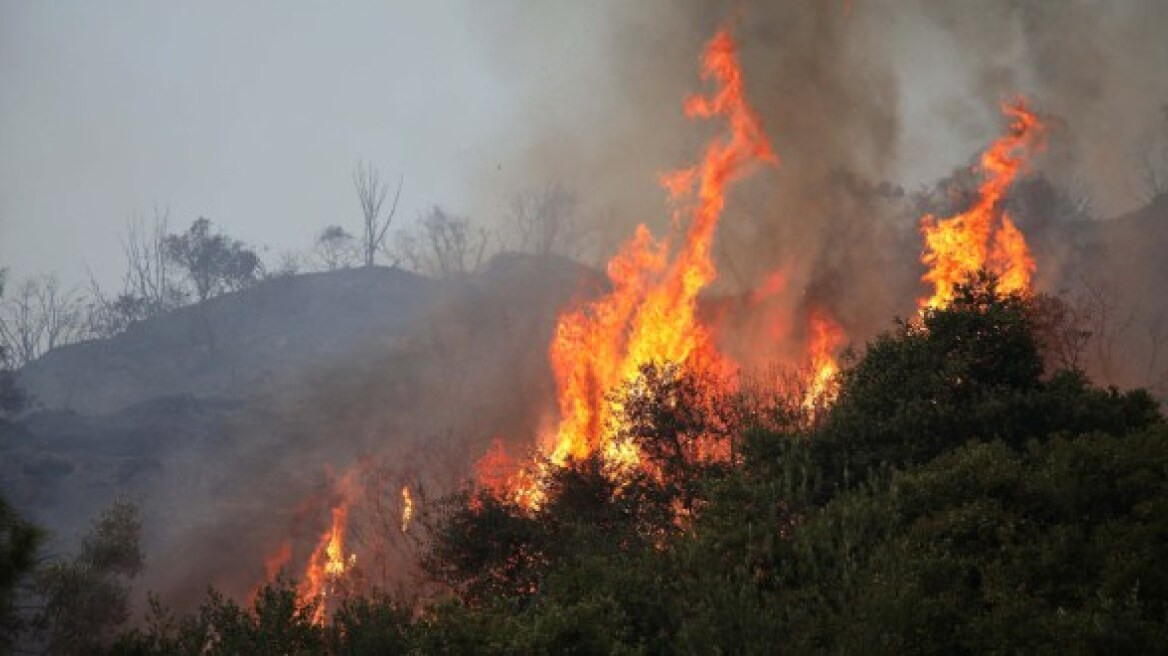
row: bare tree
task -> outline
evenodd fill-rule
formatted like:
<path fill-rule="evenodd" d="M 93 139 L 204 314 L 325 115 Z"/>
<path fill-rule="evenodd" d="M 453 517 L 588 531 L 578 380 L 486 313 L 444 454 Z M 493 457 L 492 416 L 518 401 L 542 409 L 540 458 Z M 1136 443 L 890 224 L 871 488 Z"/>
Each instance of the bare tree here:
<path fill-rule="evenodd" d="M 409 270 L 419 273 L 425 273 L 425 262 L 423 241 L 421 237 L 421 229 L 419 224 L 405 228 L 398 229 L 394 236 L 391 255 L 395 266 L 401 266 Z"/>
<path fill-rule="evenodd" d="M 54 348 L 77 340 L 82 330 L 82 311 L 78 296 L 74 289 L 63 289 L 55 275 L 49 275 L 41 278 L 37 294 L 38 308 L 44 328 L 44 352 Z"/>
<path fill-rule="evenodd" d="M 473 226 L 469 218 L 451 214 L 436 205 L 420 217 L 419 222 L 409 229 L 399 230 L 395 238 L 395 258 L 413 270 L 432 277 L 451 279 L 472 273 L 479 268 L 483 260 L 489 240 L 489 233 L 483 228 Z"/>
<path fill-rule="evenodd" d="M 44 329 L 43 321 L 38 312 L 36 281 L 31 278 L 16 285 L 13 295 L 5 301 L 0 312 L 0 337 L 4 342 L 6 349 L 18 368 L 27 364 L 40 355 Z"/>
<path fill-rule="evenodd" d="M 1135 308 L 1126 304 L 1121 289 L 1102 276 L 1083 275 L 1079 281 L 1083 293 L 1081 302 L 1086 308 L 1084 315 L 1087 320 L 1093 348 L 1088 355 L 1092 358 L 1093 367 L 1104 383 L 1117 384 L 1128 354 L 1124 353 L 1126 337 L 1135 320 Z"/>
<path fill-rule="evenodd" d="M 360 255 L 355 248 L 355 237 L 339 225 L 330 225 L 322 230 L 315 242 L 314 253 L 321 266 L 330 271 L 350 267 Z"/>
<path fill-rule="evenodd" d="M 578 197 L 574 192 L 560 184 L 549 184 L 540 189 L 521 192 L 512 197 L 510 212 L 507 219 L 511 239 L 518 250 L 544 255 L 559 253 L 571 257 L 579 257 L 585 248 L 586 225 L 580 220 Z"/>
<path fill-rule="evenodd" d="M 1137 164 L 1139 177 L 1137 198 L 1140 202 L 1149 203 L 1158 197 L 1168 192 L 1168 145 L 1153 145 L 1144 147 L 1138 156 Z"/>
<path fill-rule="evenodd" d="M 1145 384 L 1157 394 L 1163 394 L 1165 386 L 1168 382 L 1168 370 L 1163 363 L 1163 355 L 1168 342 L 1168 316 L 1161 310 L 1149 316 L 1144 316 L 1141 321 L 1145 342 L 1142 352 L 1146 368 L 1144 376 Z"/>
<path fill-rule="evenodd" d="M 144 318 L 157 315 L 180 306 L 185 302 L 185 295 L 180 286 L 176 263 L 167 253 L 166 242 L 168 234 L 169 208 L 161 209 L 155 206 L 153 220 L 149 227 L 142 219 L 135 217 L 127 222 L 122 238 L 122 244 L 126 270 L 123 275 L 123 294 L 139 300 L 145 312 Z"/>
<path fill-rule="evenodd" d="M 12 297 L 0 304 L 0 342 L 18 367 L 23 367 L 51 349 L 76 340 L 81 334 L 81 308 L 75 292 L 63 289 L 55 275 L 48 275 L 26 279 L 16 285 Z"/>
<path fill-rule="evenodd" d="M 271 264 L 261 264 L 264 279 L 272 279 L 288 277 L 297 275 L 307 264 L 308 258 L 299 253 L 292 251 L 281 251 L 275 254 Z"/>
<path fill-rule="evenodd" d="M 113 297 L 109 296 L 97 281 L 95 276 L 90 272 L 89 279 L 83 331 L 88 337 L 99 338 L 107 338 L 112 337 L 124 331 L 133 323 L 146 316 L 145 303 L 140 299 L 129 294 L 123 293 Z"/>
<path fill-rule="evenodd" d="M 377 252 L 384 248 L 385 237 L 395 215 L 405 176 L 400 176 L 395 194 L 391 206 L 383 217 L 382 210 L 389 188 L 388 183 L 383 181 L 379 170 L 364 162 L 358 162 L 353 174 L 353 180 L 363 217 L 363 232 L 361 242 L 361 249 L 364 266 L 373 267 Z"/>
<path fill-rule="evenodd" d="M 1163 114 L 1163 120 L 1160 127 L 1159 134 L 1148 140 L 1139 148 L 1136 154 L 1136 163 L 1138 180 L 1136 184 L 1137 188 L 1136 197 L 1140 202 L 1149 203 L 1168 193 L 1168 103 L 1162 108 Z"/>
<path fill-rule="evenodd" d="M 1043 358 L 1048 370 L 1077 370 L 1081 368 L 1087 346 L 1092 336 L 1091 327 L 1095 305 L 1094 300 L 1083 294 L 1072 296 L 1065 293 L 1060 295 L 1038 294 L 1033 297 L 1030 317 Z"/>
<path fill-rule="evenodd" d="M 166 239 L 168 232 L 169 210 L 155 206 L 151 223 L 136 215 L 127 220 L 121 236 L 121 242 L 125 268 L 120 291 L 109 295 L 90 273 L 85 331 L 93 337 L 111 337 L 123 331 L 135 322 L 159 315 L 183 305 L 188 300 L 175 264 L 166 251 Z"/>

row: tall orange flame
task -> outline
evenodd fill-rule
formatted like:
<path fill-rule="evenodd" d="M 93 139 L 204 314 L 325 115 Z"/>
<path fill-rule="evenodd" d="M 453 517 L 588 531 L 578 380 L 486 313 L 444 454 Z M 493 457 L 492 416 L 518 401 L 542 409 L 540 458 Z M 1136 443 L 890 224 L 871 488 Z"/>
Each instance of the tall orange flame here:
<path fill-rule="evenodd" d="M 655 240 L 644 225 L 638 227 L 633 237 L 608 264 L 607 272 L 613 287 L 611 294 L 561 316 L 549 351 L 557 387 L 560 418 L 556 430 L 544 446 L 554 464 L 599 451 L 611 464 L 626 465 L 637 462 L 635 448 L 615 442 L 611 423 L 616 409 L 607 395 L 621 384 L 634 379 L 644 364 L 655 362 L 676 362 L 701 367 L 718 367 L 726 362 L 713 347 L 711 332 L 697 320 L 697 297 L 718 275 L 710 253 L 716 229 L 724 205 L 727 186 L 756 163 L 777 161 L 756 114 L 745 99 L 735 43 L 727 31 L 720 31 L 706 46 L 702 59 L 701 79 L 714 81 L 716 91 L 710 96 L 693 95 L 684 102 L 686 116 L 701 118 L 723 117 L 728 123 L 728 133 L 710 143 L 700 164 L 662 176 L 661 182 L 677 204 L 676 225 L 686 213 L 691 217 L 681 246 L 675 254 L 668 239 Z"/>
<path fill-rule="evenodd" d="M 298 595 L 302 601 L 320 600 L 313 618 L 314 623 L 320 624 L 325 621 L 331 594 L 334 590 L 337 583 L 356 562 L 356 554 L 345 554 L 345 536 L 351 499 L 352 484 L 356 471 L 351 471 L 338 483 L 342 498 L 338 504 L 332 508 L 330 527 L 322 533 L 315 548 L 308 561 L 303 579 L 298 589 Z"/>
<path fill-rule="evenodd" d="M 1037 116 L 1028 109 L 1023 98 L 1010 103 L 1003 103 L 1002 111 L 1010 119 L 1009 130 L 981 156 L 978 169 L 985 178 L 978 188 L 978 199 L 969 210 L 947 219 L 938 219 L 930 214 L 921 219 L 921 230 L 926 244 L 921 260 L 929 269 L 921 279 L 933 287 L 932 295 L 919 301 L 922 308 L 939 308 L 947 306 L 953 299 L 955 286 L 983 269 L 999 277 L 999 290 L 1006 292 L 1021 292 L 1029 288 L 1035 264 L 1022 234 L 1002 206 L 1011 184 L 1026 167 L 1030 153 L 1038 144 L 1043 127 Z"/>
<path fill-rule="evenodd" d="M 802 403 L 803 408 L 810 417 L 814 418 L 819 410 L 833 403 L 837 394 L 836 376 L 839 372 L 839 366 L 834 354 L 844 340 L 843 328 L 821 311 L 813 311 L 810 316 L 811 339 L 809 344 L 810 358 L 810 370 Z"/>

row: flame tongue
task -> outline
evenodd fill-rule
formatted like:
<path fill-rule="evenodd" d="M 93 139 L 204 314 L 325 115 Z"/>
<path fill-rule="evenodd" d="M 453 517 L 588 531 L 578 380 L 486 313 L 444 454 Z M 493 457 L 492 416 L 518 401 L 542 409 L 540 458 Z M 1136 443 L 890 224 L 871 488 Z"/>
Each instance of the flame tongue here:
<path fill-rule="evenodd" d="M 356 558 L 355 554 L 345 555 L 345 539 L 353 482 L 356 472 L 351 470 L 339 483 L 342 498 L 338 504 L 331 509 L 331 525 L 321 536 L 316 547 L 310 556 L 303 579 L 298 590 L 298 595 L 302 601 L 317 599 L 321 602 L 313 616 L 314 623 L 322 624 L 326 618 L 330 592 L 335 588 L 337 583 L 355 563 Z"/>
<path fill-rule="evenodd" d="M 1025 168 L 1030 152 L 1036 145 L 1042 129 L 1041 123 L 1021 99 L 1013 103 L 1002 104 L 1002 112 L 1012 119 L 1007 134 L 997 140 L 980 158 L 979 169 L 986 177 L 978 189 L 978 199 L 971 209 L 948 219 L 940 220 L 931 215 L 923 217 L 920 227 L 926 243 L 922 261 L 930 268 L 921 279 L 934 287 L 932 296 L 919 302 L 922 307 L 939 308 L 948 305 L 954 295 L 955 286 L 983 269 L 999 276 L 999 290 L 1006 292 L 1018 292 L 1027 290 L 1036 267 L 1022 234 L 1001 206 L 1013 181 Z"/>
<path fill-rule="evenodd" d="M 402 505 L 401 520 L 400 529 L 402 533 L 406 533 L 409 529 L 413 518 L 414 508 L 414 503 L 412 494 L 408 485 L 404 485 L 401 489 Z"/>
<path fill-rule="evenodd" d="M 803 409 L 807 412 L 809 417 L 814 418 L 821 409 L 833 403 L 838 392 L 836 378 L 840 370 L 834 354 L 844 340 L 844 334 L 842 328 L 828 316 L 820 311 L 812 311 L 810 318 L 810 326 L 811 338 L 809 346 L 810 356 L 810 370 L 802 403 Z"/>
<path fill-rule="evenodd" d="M 721 31 L 707 44 L 702 60 L 702 78 L 712 80 L 717 88 L 712 96 L 693 96 L 684 103 L 685 113 L 691 117 L 722 117 L 728 121 L 728 134 L 709 143 L 701 164 L 662 176 L 662 185 L 691 217 L 682 247 L 674 254 L 668 240 L 654 240 L 643 224 L 607 267 L 613 290 L 609 295 L 561 316 L 549 353 L 558 388 L 560 420 L 550 444 L 544 445 L 556 464 L 599 450 L 613 464 L 635 464 L 636 451 L 614 442 L 610 422 L 615 409 L 606 396 L 623 382 L 634 380 L 643 364 L 654 362 L 676 362 L 699 366 L 714 366 L 725 361 L 714 350 L 710 332 L 697 321 L 697 296 L 716 276 L 711 247 L 729 183 L 744 173 L 751 163 L 776 161 L 756 114 L 744 98 L 735 44 L 728 32 Z"/>

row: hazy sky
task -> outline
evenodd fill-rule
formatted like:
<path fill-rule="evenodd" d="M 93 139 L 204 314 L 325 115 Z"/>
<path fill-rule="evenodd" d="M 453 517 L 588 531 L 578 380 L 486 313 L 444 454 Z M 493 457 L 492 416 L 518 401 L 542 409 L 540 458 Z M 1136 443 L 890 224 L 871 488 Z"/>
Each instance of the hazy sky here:
<path fill-rule="evenodd" d="M 359 219 L 350 177 L 356 159 L 371 160 L 389 176 L 406 175 L 399 221 L 408 221 L 433 202 L 486 222 L 498 219 L 518 181 L 507 168 L 539 121 L 571 123 L 572 113 L 604 116 L 603 99 L 609 64 L 602 55 L 606 14 L 601 6 L 461 2 L 117 2 L 0 0 L 0 264 L 19 276 L 55 271 L 69 283 L 81 283 L 90 269 L 104 285 L 116 286 L 121 272 L 120 232 L 130 216 L 150 217 L 156 206 L 170 209 L 171 229 L 181 229 L 203 214 L 232 236 L 268 249 L 267 260 L 286 250 L 307 251 L 319 229 L 334 222 L 355 229 Z"/>
<path fill-rule="evenodd" d="M 408 218 L 433 201 L 465 213 L 471 189 L 500 165 L 493 145 L 515 109 L 486 53 L 473 10 L 459 2 L 381 3 L 190 2 L 2 2 L 0 14 L 0 261 L 20 275 L 56 270 L 69 281 L 84 280 L 88 265 L 103 282 L 115 284 L 121 268 L 119 234 L 123 222 L 135 212 L 149 216 L 155 204 L 170 208 L 173 229 L 205 214 L 235 237 L 276 250 L 309 248 L 315 232 L 330 222 L 354 226 L 358 215 L 349 175 L 357 158 L 370 159 L 388 175 L 406 174 L 401 213 Z"/>
<path fill-rule="evenodd" d="M 696 86 L 696 76 L 654 99 L 662 107 L 624 113 L 648 124 L 621 125 L 622 102 L 633 102 L 627 70 L 641 70 L 612 51 L 614 39 L 640 39 L 648 46 L 620 51 L 655 55 L 662 15 L 614 26 L 614 14 L 637 14 L 637 3 L 443 0 L 422 2 L 189 2 L 58 0 L 47 2 L 0 0 L 0 264 L 19 276 L 56 271 L 69 283 L 82 283 L 91 269 L 103 285 L 116 286 L 122 269 L 119 236 L 126 219 L 169 207 L 173 231 L 205 215 L 232 236 L 265 249 L 264 258 L 273 263 L 281 251 L 308 251 L 318 230 L 331 223 L 355 229 L 360 219 L 349 175 L 358 159 L 370 160 L 388 176 L 406 176 L 398 222 L 411 221 L 432 202 L 486 223 L 499 220 L 513 191 L 563 178 L 587 198 L 604 196 L 600 177 L 643 177 L 652 192 L 652 170 L 669 170 L 678 154 L 645 137 L 679 112 L 681 97 Z M 1101 143 L 1134 120 L 1114 120 L 1132 106 L 1155 120 L 1163 94 L 1163 4 L 1150 0 L 1127 12 L 1090 0 L 1076 0 L 1077 23 L 1059 26 L 1060 4 L 1030 0 L 1052 29 L 1022 42 L 1015 4 L 999 0 L 997 13 L 976 11 L 966 2 L 945 3 L 868 0 L 847 10 L 878 47 L 886 50 L 897 73 L 899 135 L 892 179 L 910 186 L 943 176 L 1001 130 L 995 105 L 973 91 L 1005 80 L 1025 91 L 1041 79 L 1071 90 L 1036 97 L 1039 107 L 1070 116 L 1070 127 Z M 1122 171 L 1129 146 L 1124 142 L 1094 160 L 1098 171 Z M 1116 24 L 1087 49 L 1075 30 L 1096 29 L 1092 17 L 1099 13 Z M 984 14 L 993 29 L 970 30 L 967 43 L 953 40 Z M 695 63 L 704 33 L 680 49 Z M 624 167 L 621 160 L 653 160 L 651 169 Z M 677 13 L 675 4 L 657 3 L 652 11 Z M 1103 68 L 1075 78 L 1083 62 Z M 1083 86 L 1096 92 L 1090 103 L 1080 101 Z M 1087 53 L 1059 70 L 1066 54 Z M 1073 114 L 1080 105 L 1092 111 L 1086 118 Z"/>

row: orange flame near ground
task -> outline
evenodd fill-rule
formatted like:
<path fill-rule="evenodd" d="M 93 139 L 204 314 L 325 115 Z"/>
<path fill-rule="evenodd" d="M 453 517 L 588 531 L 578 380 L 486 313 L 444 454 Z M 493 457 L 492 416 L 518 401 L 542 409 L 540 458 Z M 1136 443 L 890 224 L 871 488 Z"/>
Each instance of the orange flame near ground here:
<path fill-rule="evenodd" d="M 726 373 L 731 362 L 715 349 L 712 330 L 699 321 L 697 298 L 717 276 L 711 251 L 728 186 L 756 164 L 777 162 L 757 115 L 745 99 L 735 43 L 728 32 L 721 31 L 707 45 L 702 58 L 702 79 L 715 82 L 714 95 L 689 97 L 683 106 L 687 116 L 701 118 L 721 117 L 728 123 L 728 133 L 710 142 L 700 164 L 661 176 L 661 183 L 676 204 L 675 227 L 688 215 L 690 219 L 675 253 L 670 239 L 655 240 L 644 224 L 606 266 L 613 289 L 607 296 L 560 315 L 549 353 L 558 393 L 559 425 L 541 444 L 551 463 L 560 464 L 599 452 L 616 471 L 640 463 L 636 447 L 616 441 L 612 423 L 619 410 L 609 393 L 638 377 L 643 364 L 676 363 L 714 373 Z M 298 594 L 301 600 L 321 599 L 313 621 L 324 623 L 329 601 L 340 579 L 354 567 L 356 555 L 345 553 L 345 532 L 351 500 L 352 471 L 341 481 L 342 501 L 332 509 L 331 526 L 321 536 L 310 558 Z M 509 458 L 500 439 L 476 465 L 478 485 L 498 496 L 507 496 L 524 508 L 538 507 L 543 499 L 540 473 Z M 806 402 L 819 408 L 834 399 L 833 381 L 838 368 L 832 354 L 842 340 L 842 329 L 824 315 L 812 315 L 811 372 Z M 775 271 L 751 297 L 751 304 L 760 304 L 786 290 L 786 274 Z M 409 530 L 415 504 L 408 486 L 402 486 L 401 532 Z M 277 557 L 282 566 L 291 556 L 282 552 Z"/>
<path fill-rule="evenodd" d="M 356 554 L 345 554 L 345 538 L 354 472 L 350 472 L 341 481 L 339 486 L 342 494 L 341 502 L 331 510 L 331 523 L 329 528 L 322 533 L 315 548 L 310 557 L 301 583 L 297 592 L 301 601 L 320 600 L 313 617 L 313 621 L 318 624 L 322 624 L 326 618 L 330 595 L 338 581 L 356 563 Z"/>
<path fill-rule="evenodd" d="M 1003 113 L 1011 119 L 1007 134 L 995 141 L 981 157 L 978 168 L 986 178 L 978 187 L 978 199 L 971 209 L 951 218 L 940 220 L 930 214 L 921 219 L 921 230 L 926 244 L 921 260 L 929 269 L 921 279 L 933 286 L 933 295 L 920 301 L 921 308 L 943 308 L 952 301 L 956 286 L 983 269 L 999 277 L 998 289 L 1006 293 L 1026 291 L 1036 267 L 1023 236 L 1001 205 L 1013 181 L 1027 165 L 1030 152 L 1037 144 L 1043 128 L 1037 116 L 1028 109 L 1023 99 L 1001 105 Z"/>
<path fill-rule="evenodd" d="M 536 509 L 542 502 L 544 497 L 543 492 L 538 482 L 539 472 L 508 454 L 502 439 L 496 436 L 487 452 L 474 464 L 475 480 L 478 487 L 497 498 L 506 498 L 525 509 Z M 472 505 L 478 504 L 477 499 L 472 499 Z"/>
<path fill-rule="evenodd" d="M 401 531 L 403 533 L 407 532 L 413 517 L 414 509 L 414 501 L 408 485 L 401 487 L 402 506 Z"/>
<path fill-rule="evenodd" d="M 844 339 L 844 333 L 841 327 L 823 312 L 813 311 L 810 316 L 811 339 L 809 344 L 810 360 L 810 372 L 802 404 L 809 417 L 814 418 L 818 411 L 834 402 L 838 392 L 836 377 L 839 372 L 838 363 L 834 355 Z"/>
<path fill-rule="evenodd" d="M 560 317 L 549 353 L 557 386 L 560 421 L 545 448 L 555 465 L 599 451 L 609 463 L 618 467 L 635 465 L 639 458 L 633 446 L 615 441 L 612 424 L 616 410 L 608 395 L 622 384 L 635 379 L 643 365 L 655 362 L 672 362 L 717 369 L 727 363 L 714 349 L 711 332 L 697 319 L 697 297 L 717 276 L 710 251 L 723 207 L 727 185 L 744 174 L 753 163 L 777 161 L 756 114 L 745 100 L 735 44 L 729 33 L 721 30 L 706 46 L 702 59 L 702 79 L 712 79 L 717 87 L 712 96 L 692 96 L 683 104 L 686 116 L 703 118 L 722 117 L 728 122 L 728 134 L 709 143 L 701 164 L 662 176 L 661 181 L 679 207 L 674 224 L 679 224 L 684 210 L 691 218 L 681 246 L 675 254 L 668 240 L 655 240 L 643 224 L 608 265 L 607 272 L 614 288 L 610 294 Z"/>

